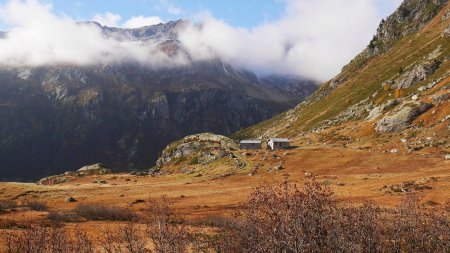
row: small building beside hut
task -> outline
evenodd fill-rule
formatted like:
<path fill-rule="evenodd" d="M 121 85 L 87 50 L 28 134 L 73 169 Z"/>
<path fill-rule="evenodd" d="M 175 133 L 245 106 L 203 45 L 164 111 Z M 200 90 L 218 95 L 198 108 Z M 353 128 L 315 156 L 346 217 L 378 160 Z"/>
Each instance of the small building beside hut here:
<path fill-rule="evenodd" d="M 285 138 L 270 138 L 268 142 L 267 143 L 268 148 L 272 149 L 273 150 L 286 149 L 290 148 L 290 140 Z"/>
<path fill-rule="evenodd" d="M 261 149 L 262 147 L 262 141 L 260 140 L 241 140 L 240 143 L 240 149 L 247 150 L 254 150 Z"/>

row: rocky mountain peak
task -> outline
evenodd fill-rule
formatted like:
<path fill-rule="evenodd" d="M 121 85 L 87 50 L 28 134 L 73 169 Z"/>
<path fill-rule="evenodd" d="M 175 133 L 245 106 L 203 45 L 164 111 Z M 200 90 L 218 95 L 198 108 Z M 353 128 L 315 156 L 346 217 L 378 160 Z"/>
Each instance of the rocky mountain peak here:
<path fill-rule="evenodd" d="M 389 49 L 395 41 L 402 37 L 415 33 L 419 30 L 434 17 L 435 17 L 440 10 L 444 7 L 448 0 L 405 0 L 396 11 L 385 20 L 381 22 L 375 36 L 370 43 L 367 49 L 369 55 L 377 55 Z"/>

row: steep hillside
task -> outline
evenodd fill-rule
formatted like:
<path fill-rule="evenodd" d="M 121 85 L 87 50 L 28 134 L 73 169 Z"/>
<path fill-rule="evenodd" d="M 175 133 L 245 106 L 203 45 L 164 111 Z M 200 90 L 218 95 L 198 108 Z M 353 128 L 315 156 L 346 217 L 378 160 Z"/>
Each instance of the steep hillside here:
<path fill-rule="evenodd" d="M 158 154 L 167 144 L 186 135 L 208 131 L 229 135 L 234 132 L 262 121 L 292 107 L 314 91 L 314 82 L 302 81 L 292 86 L 301 91 L 303 95 L 291 94 L 282 88 L 277 90 L 261 83 L 253 73 L 235 68 L 217 59 L 179 67 L 151 68 L 134 63 L 88 66 L 65 65 L 37 67 L 0 67 L 0 180 L 31 180 L 76 169 L 87 164 L 104 163 L 117 170 L 126 170 L 148 168 L 154 165 Z M 101 27 L 95 23 L 82 23 L 78 25 L 93 25 L 101 28 L 105 36 L 122 39 L 157 42 L 165 53 L 169 55 L 180 49 L 177 40 L 177 30 L 184 22 L 178 21 L 137 29 L 124 29 Z"/>
<path fill-rule="evenodd" d="M 353 138 L 359 139 L 368 136 L 376 137 L 380 140 L 391 133 L 406 130 L 433 134 L 447 142 L 449 134 L 448 130 L 449 100 L 448 102 L 450 67 L 450 41 L 448 33 L 450 21 L 450 6 L 447 1 L 426 0 L 428 1 L 405 0 L 395 13 L 382 22 L 374 38 L 366 49 L 346 66 L 338 76 L 326 83 L 308 100 L 302 103 L 295 108 L 253 127 L 239 132 L 234 135 L 237 139 L 251 136 L 255 137 L 282 136 L 294 138 L 310 133 L 321 133 L 327 130 L 337 135 L 349 135 L 360 133 Z M 397 125 L 389 129 L 383 128 L 382 124 Z"/>

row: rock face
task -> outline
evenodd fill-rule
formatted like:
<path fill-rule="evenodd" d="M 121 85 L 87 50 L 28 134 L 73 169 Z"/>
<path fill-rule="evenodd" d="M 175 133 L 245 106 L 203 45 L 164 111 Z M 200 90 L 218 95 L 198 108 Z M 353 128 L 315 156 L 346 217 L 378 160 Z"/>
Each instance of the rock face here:
<path fill-rule="evenodd" d="M 438 61 L 434 60 L 423 64 L 420 64 L 415 67 L 411 70 L 405 73 L 400 77 L 398 82 L 395 86 L 400 89 L 405 89 L 421 81 L 425 80 L 438 69 L 441 63 Z"/>
<path fill-rule="evenodd" d="M 298 101 L 298 94 L 290 94 L 289 89 L 294 89 L 295 84 L 283 86 L 277 89 L 261 83 L 253 73 L 234 68 L 218 59 L 208 61 L 197 62 L 185 67 L 152 69 L 133 63 L 102 66 L 54 66 L 27 68 L 0 67 L 0 180 L 27 181 L 76 169 L 86 164 L 101 162 L 108 164 L 112 169 L 133 170 L 148 168 L 153 166 L 160 151 L 169 143 L 190 134 L 210 131 L 226 135 L 260 122 L 294 106 L 292 101 Z M 125 36 L 140 40 L 159 40 L 163 42 L 164 49 L 169 55 L 177 49 L 177 28 L 181 22 L 163 24 L 137 29 L 102 28 L 106 36 Z M 298 85 L 299 91 L 305 83 L 301 81 Z M 314 87 L 309 85 L 304 96 Z"/>
<path fill-rule="evenodd" d="M 382 133 L 393 132 L 403 130 L 410 126 L 411 122 L 420 115 L 430 109 L 433 105 L 426 103 L 416 103 L 414 104 L 409 104 L 405 105 L 395 112 L 384 117 L 376 123 L 375 131 Z"/>
<path fill-rule="evenodd" d="M 224 136 L 207 133 L 203 133 L 185 137 L 181 140 L 173 143 L 168 146 L 163 150 L 162 154 L 157 162 L 158 167 L 163 167 L 168 163 L 195 157 L 195 163 L 207 164 L 227 156 L 234 156 L 231 151 L 238 149 L 238 144 L 232 140 Z"/>
<path fill-rule="evenodd" d="M 448 1 L 449 0 L 405 0 L 395 12 L 395 13 L 382 22 L 379 27 L 376 34 L 368 47 L 368 55 L 376 55 L 382 53 L 391 47 L 396 40 L 404 36 L 415 33 L 419 30 L 439 12 Z"/>
<path fill-rule="evenodd" d="M 259 78 L 260 83 L 266 88 L 274 91 L 273 94 L 280 94 L 277 96 L 281 96 L 280 99 L 296 105 L 300 102 L 308 98 L 317 88 L 319 84 L 312 82 L 309 80 L 300 79 L 296 77 L 273 75 Z"/>

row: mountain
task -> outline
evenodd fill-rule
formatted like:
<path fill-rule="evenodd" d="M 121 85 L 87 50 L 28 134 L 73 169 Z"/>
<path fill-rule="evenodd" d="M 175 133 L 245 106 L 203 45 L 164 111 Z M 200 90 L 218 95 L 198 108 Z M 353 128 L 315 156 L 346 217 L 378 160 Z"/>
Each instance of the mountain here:
<path fill-rule="evenodd" d="M 259 78 L 259 81 L 265 88 L 270 90 L 272 94 L 277 94 L 282 95 L 282 100 L 294 105 L 294 106 L 308 98 L 318 87 L 316 83 L 294 76 L 274 75 L 262 76 L 264 77 Z"/>
<path fill-rule="evenodd" d="M 59 65 L 35 67 L 0 67 L 0 180 L 31 180 L 79 168 L 87 164 L 104 163 L 117 170 L 128 170 L 146 168 L 153 166 L 160 151 L 169 143 L 186 135 L 208 131 L 228 135 L 238 130 L 258 123 L 292 107 L 316 89 L 315 82 L 302 80 L 295 83 L 289 76 L 289 85 L 277 86 L 275 80 L 269 84 L 262 82 L 251 72 L 235 68 L 218 59 L 174 67 L 151 68 L 134 63 L 129 63 L 89 66 Z M 137 29 L 124 29 L 103 27 L 96 23 L 81 23 L 77 25 L 93 25 L 101 28 L 104 36 L 127 40 L 138 40 L 144 43 L 157 41 L 162 50 L 170 55 L 181 49 L 177 40 L 177 31 L 184 21 L 176 21 Z M 300 91 L 291 93 L 292 88 Z M 283 82 L 282 76 L 278 81 Z"/>
<path fill-rule="evenodd" d="M 293 138 L 308 138 L 307 143 L 316 137 L 321 142 L 335 139 L 346 140 L 356 146 L 367 145 L 363 141 L 375 142 L 381 149 L 396 145 L 400 137 L 409 150 L 415 150 L 414 146 L 421 148 L 430 146 L 439 148 L 436 152 L 448 153 L 449 133 L 448 122 L 450 113 L 449 96 L 450 43 L 449 39 L 450 17 L 450 7 L 447 0 L 405 0 L 394 13 L 381 23 L 374 37 L 365 50 L 343 68 L 341 73 L 331 80 L 323 84 L 311 97 L 294 108 L 267 121 L 234 134 L 234 138 L 281 136 Z"/>

